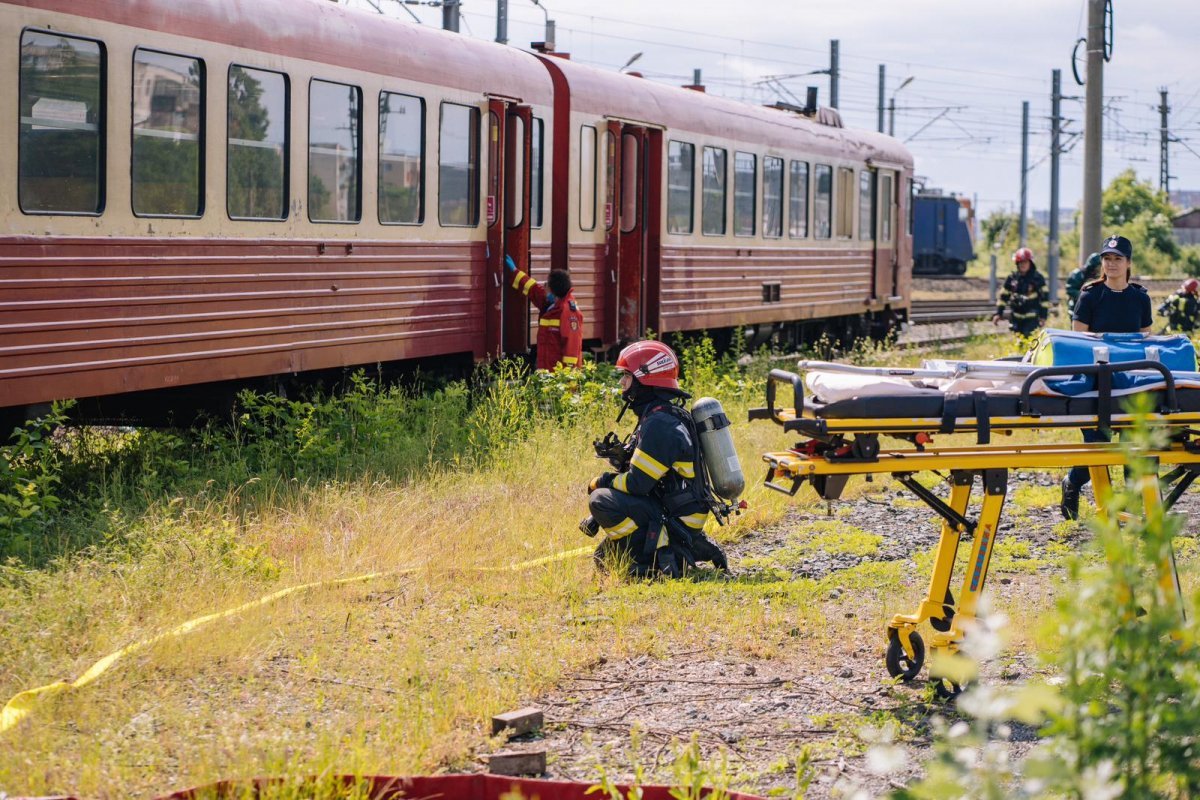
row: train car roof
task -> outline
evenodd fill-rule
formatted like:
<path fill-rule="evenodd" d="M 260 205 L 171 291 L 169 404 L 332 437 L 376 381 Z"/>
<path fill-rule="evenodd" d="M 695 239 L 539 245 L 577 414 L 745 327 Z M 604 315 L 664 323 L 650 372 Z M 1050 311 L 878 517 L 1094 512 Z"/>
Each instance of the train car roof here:
<path fill-rule="evenodd" d="M 569 86 L 572 111 L 582 111 L 628 121 L 636 121 L 723 138 L 756 142 L 782 150 L 796 148 L 798 134 L 805 137 L 805 149 L 815 154 L 877 161 L 912 167 L 913 160 L 910 152 L 894 138 L 871 131 L 826 125 L 794 112 L 749 104 L 688 89 L 658 83 L 638 77 L 599 69 L 554 56 L 541 56 L 549 68 L 558 70 Z"/>
<path fill-rule="evenodd" d="M 280 55 L 460 89 L 492 91 L 530 103 L 548 104 L 552 99 L 552 84 L 545 70 L 527 52 L 384 16 L 345 8 L 327 0 L 109 0 L 6 0 L 8 4 L 103 20 L 142 29 L 207 40 Z M 496 86 L 487 85 L 487 76 L 495 76 Z"/>

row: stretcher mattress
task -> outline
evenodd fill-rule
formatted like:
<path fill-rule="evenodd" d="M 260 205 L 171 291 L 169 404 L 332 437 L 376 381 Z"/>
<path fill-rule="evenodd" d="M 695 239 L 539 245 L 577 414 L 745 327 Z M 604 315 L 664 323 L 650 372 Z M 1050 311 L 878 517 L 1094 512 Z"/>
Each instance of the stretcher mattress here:
<path fill-rule="evenodd" d="M 896 393 L 856 396 L 827 403 L 806 399 L 805 407 L 814 417 L 830 419 L 914 419 L 973 418 L 985 414 L 990 417 L 1014 417 L 1020 415 L 1020 397 L 1014 393 L 978 393 L 947 394 L 940 390 L 915 388 Z M 1095 397 L 1075 397 L 1030 395 L 1030 409 L 1040 416 L 1096 416 L 1099 412 L 1099 399 Z M 1200 412 L 1200 389 L 1179 389 L 1175 394 L 1180 412 Z M 1165 391 L 1148 392 L 1157 408 L 1166 402 Z M 986 402 L 986 409 L 979 406 Z"/>

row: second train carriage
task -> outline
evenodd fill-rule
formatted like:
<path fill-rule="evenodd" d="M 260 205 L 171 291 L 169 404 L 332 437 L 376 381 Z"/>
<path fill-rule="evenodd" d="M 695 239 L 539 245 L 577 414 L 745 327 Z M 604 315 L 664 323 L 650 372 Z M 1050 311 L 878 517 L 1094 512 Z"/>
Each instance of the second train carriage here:
<path fill-rule="evenodd" d="M 743 327 L 762 340 L 771 333 L 796 338 L 815 321 L 832 332 L 874 319 L 881 327 L 907 317 L 912 246 L 907 225 L 913 159 L 902 145 L 881 134 L 849 130 L 778 109 L 753 106 L 542 56 L 555 81 L 555 208 L 568 210 L 553 223 L 554 239 L 568 243 L 555 252 L 556 265 L 567 265 L 588 287 L 591 335 L 605 343 L 634 339 L 647 330 L 665 333 Z"/>
<path fill-rule="evenodd" d="M 156 409 L 248 380 L 339 367 L 458 355 L 474 358 L 529 350 L 529 306 L 502 278 L 505 252 L 542 277 L 551 266 L 571 268 L 593 346 L 605 348 L 644 333 L 747 327 L 753 334 L 797 336 L 803 324 L 905 317 L 912 253 L 906 226 L 912 159 L 894 140 L 579 65 L 344 9 L 319 0 L 264 0 L 251 7 L 236 0 L 26 0 L 0 3 L 0 52 L 21 66 L 0 79 L 0 108 L 7 109 L 10 146 L 0 158 L 0 286 L 0 408 L 21 415 L 55 399 L 107 397 L 111 412 L 148 399 Z"/>

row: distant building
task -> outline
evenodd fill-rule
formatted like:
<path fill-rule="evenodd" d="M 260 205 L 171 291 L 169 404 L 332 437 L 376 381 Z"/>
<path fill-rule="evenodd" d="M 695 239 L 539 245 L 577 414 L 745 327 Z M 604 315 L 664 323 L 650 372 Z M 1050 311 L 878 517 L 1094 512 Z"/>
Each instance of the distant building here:
<path fill-rule="evenodd" d="M 1059 232 L 1073 230 L 1075 227 L 1075 209 L 1060 209 L 1059 214 Z M 1050 213 L 1049 210 L 1032 210 L 1031 217 L 1034 223 L 1044 228 L 1049 228 Z"/>
<path fill-rule="evenodd" d="M 1200 190 L 1173 190 L 1168 193 L 1169 202 L 1173 205 L 1184 210 L 1196 208 L 1200 208 Z"/>
<path fill-rule="evenodd" d="M 1172 222 L 1175 239 L 1182 245 L 1200 244 L 1200 208 L 1193 208 L 1188 211 L 1173 218 Z"/>

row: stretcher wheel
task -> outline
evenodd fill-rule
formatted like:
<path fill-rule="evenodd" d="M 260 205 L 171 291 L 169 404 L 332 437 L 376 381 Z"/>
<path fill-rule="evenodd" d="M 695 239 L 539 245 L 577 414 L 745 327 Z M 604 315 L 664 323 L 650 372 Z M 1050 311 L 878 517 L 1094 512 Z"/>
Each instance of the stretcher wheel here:
<path fill-rule="evenodd" d="M 935 678 L 930 681 L 936 699 L 944 701 L 957 699 L 964 689 L 962 685 L 948 678 L 943 677 L 941 678 Z"/>
<path fill-rule="evenodd" d="M 925 646 L 920 635 L 916 631 L 909 633 L 909 638 L 914 654 L 912 658 L 906 653 L 900 639 L 899 632 L 895 629 L 888 629 L 889 640 L 885 658 L 886 667 L 891 677 L 898 677 L 905 682 L 910 682 L 918 675 L 924 663 L 925 657 Z"/>

